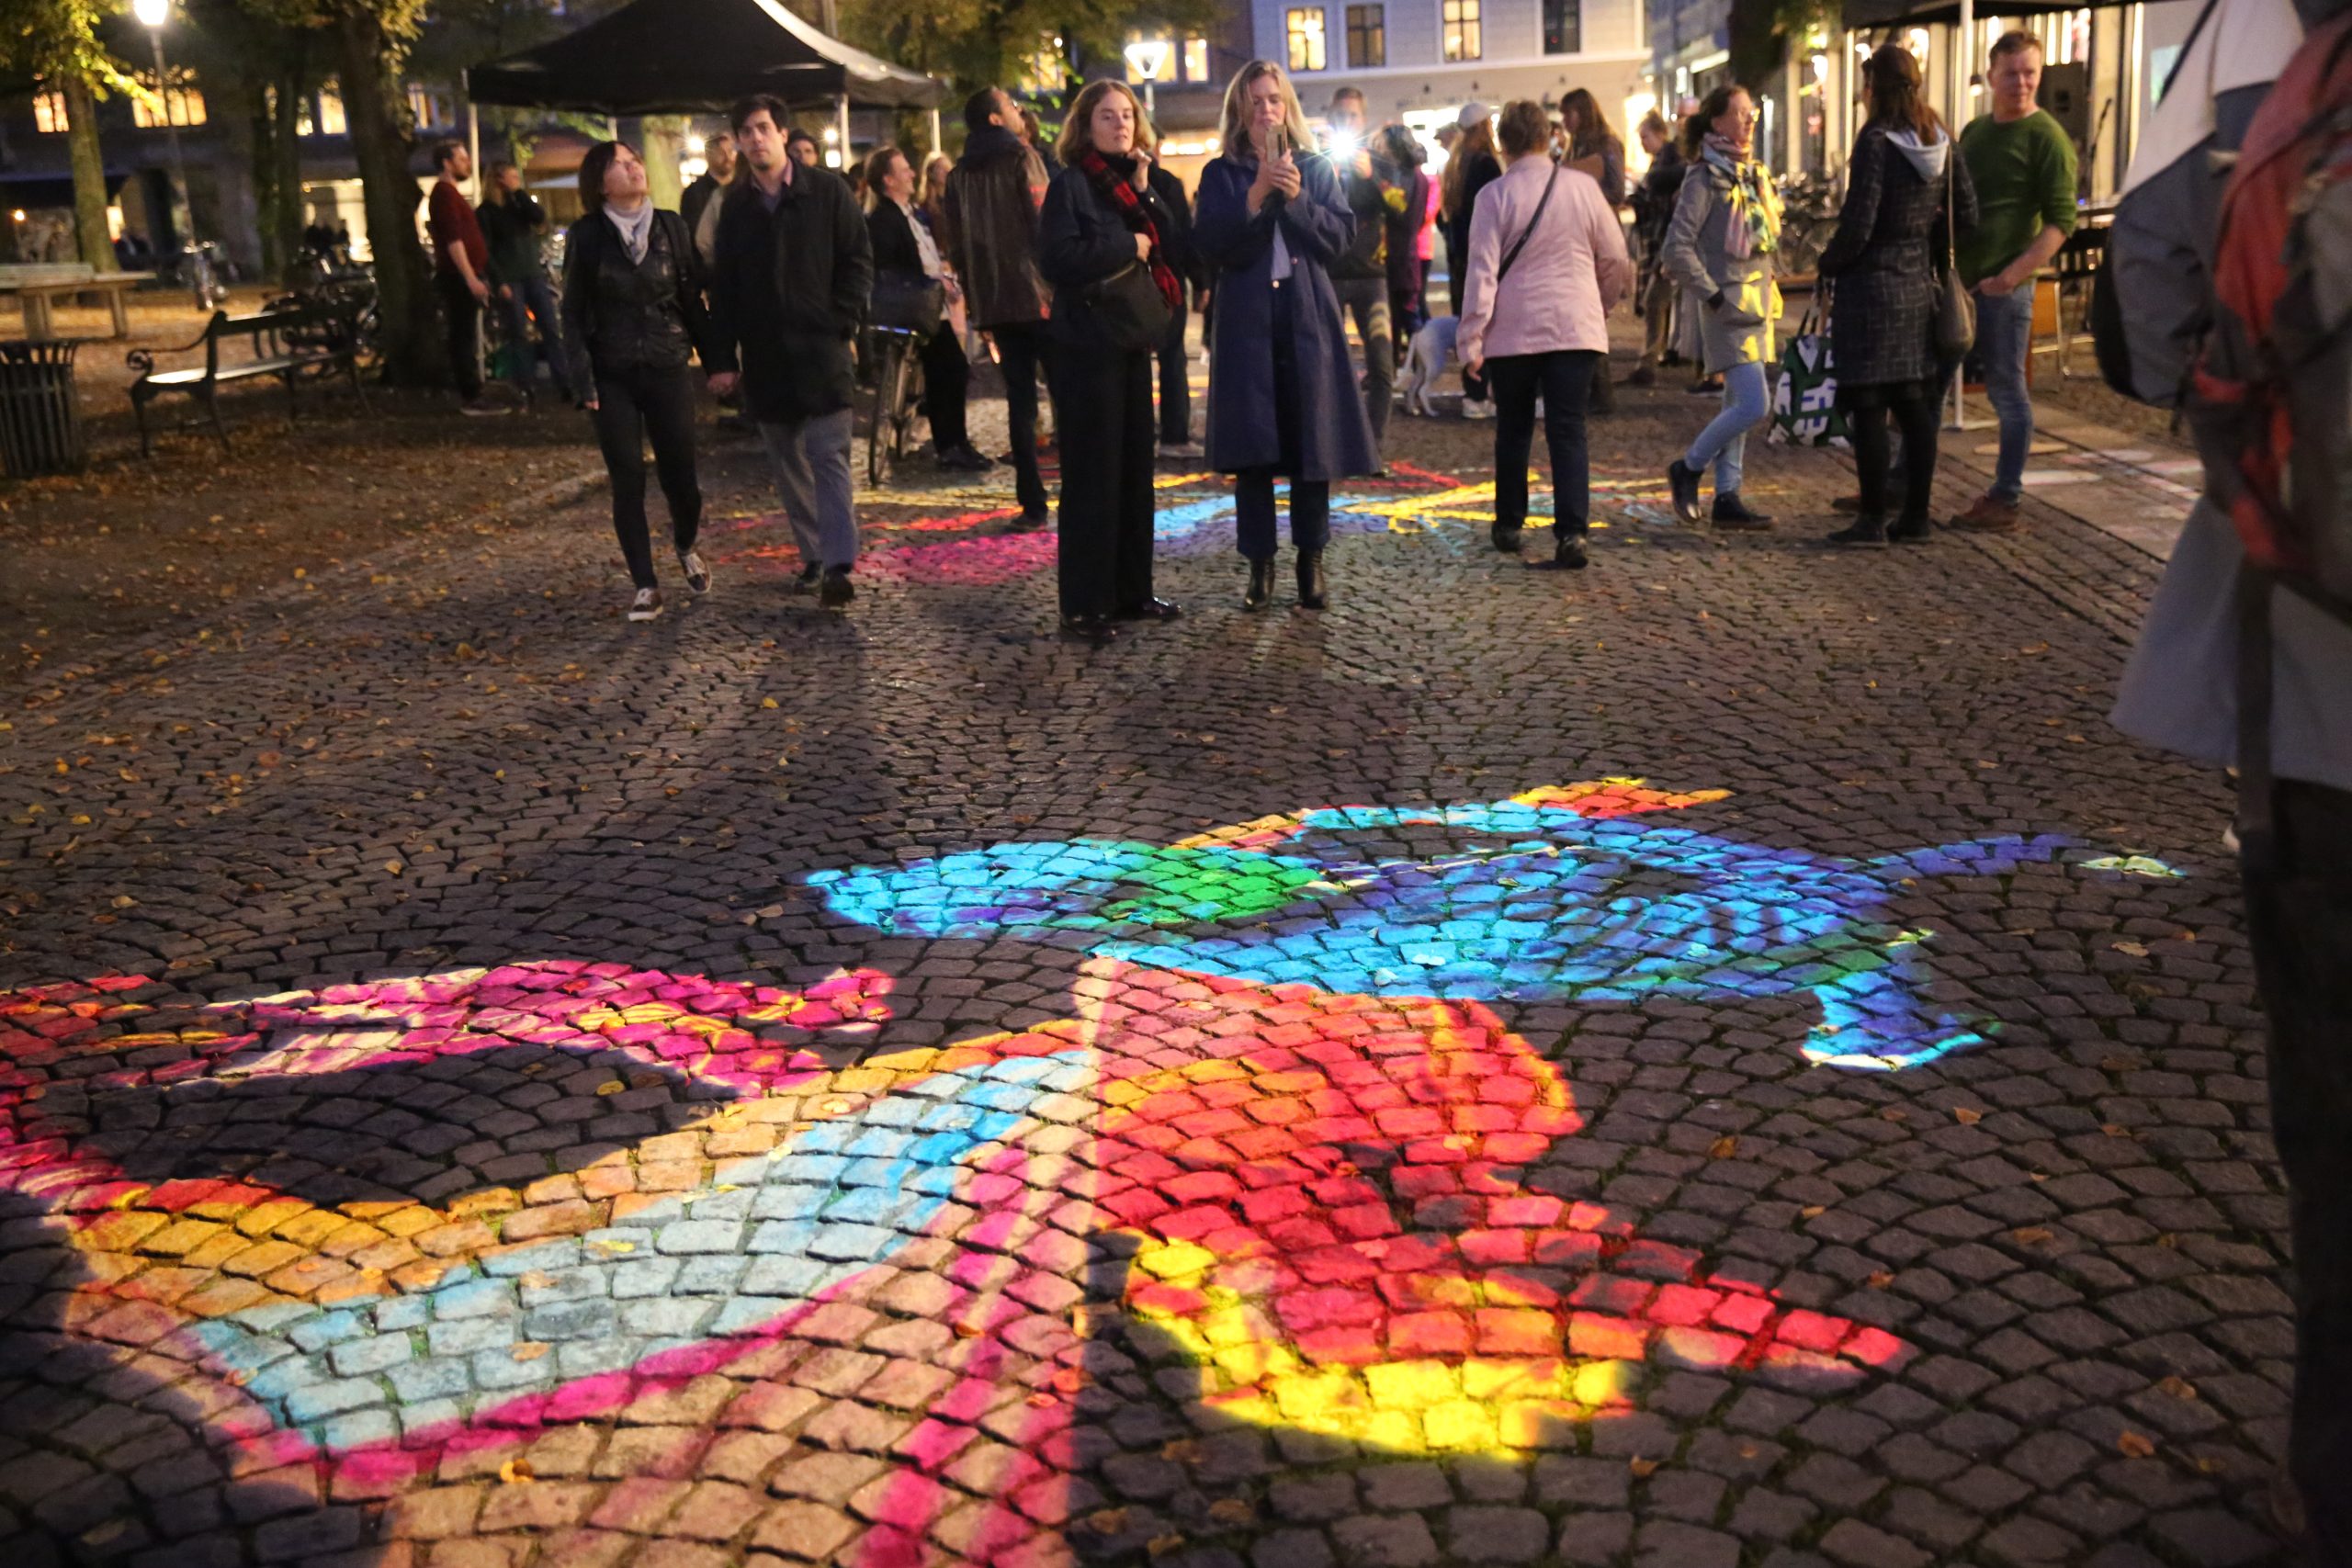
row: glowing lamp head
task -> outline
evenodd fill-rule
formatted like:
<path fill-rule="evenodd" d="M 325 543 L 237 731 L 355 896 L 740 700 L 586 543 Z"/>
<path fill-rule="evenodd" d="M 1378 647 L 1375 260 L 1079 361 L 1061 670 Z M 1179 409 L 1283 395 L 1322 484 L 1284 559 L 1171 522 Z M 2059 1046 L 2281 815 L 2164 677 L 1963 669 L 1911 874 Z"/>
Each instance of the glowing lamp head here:
<path fill-rule="evenodd" d="M 1334 129 L 1326 135 L 1327 150 L 1331 157 L 1340 160 L 1351 158 L 1361 144 L 1360 139 L 1353 131 Z"/>
<path fill-rule="evenodd" d="M 1136 79 L 1148 82 L 1159 80 L 1166 67 L 1171 51 L 1170 42 L 1164 39 L 1138 39 L 1128 41 L 1124 51 L 1125 60 Z"/>
<path fill-rule="evenodd" d="M 170 0 L 133 0 L 133 11 L 136 20 L 141 25 L 151 29 L 159 29 L 166 24 L 170 16 Z"/>

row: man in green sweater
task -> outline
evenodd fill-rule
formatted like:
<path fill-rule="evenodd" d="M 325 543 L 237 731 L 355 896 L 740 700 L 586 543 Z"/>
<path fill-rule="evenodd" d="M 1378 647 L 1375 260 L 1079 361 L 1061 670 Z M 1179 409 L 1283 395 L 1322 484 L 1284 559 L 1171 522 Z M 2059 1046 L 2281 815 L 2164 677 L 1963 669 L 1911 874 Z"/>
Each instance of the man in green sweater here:
<path fill-rule="evenodd" d="M 2030 34 L 2012 30 L 1994 43 L 1989 62 L 1992 110 L 1966 126 L 1959 146 L 1975 189 L 1980 220 L 1957 242 L 1957 266 L 1976 300 L 1978 354 L 2000 431 L 1996 472 L 1992 488 L 1952 521 L 1956 527 L 1983 532 L 2009 532 L 2018 527 L 2022 478 L 2033 432 L 2033 414 L 2027 381 L 2035 276 L 2063 245 L 2076 219 L 2076 161 L 2074 147 L 2058 120 L 2035 106 L 2043 63 L 2041 46 Z"/>

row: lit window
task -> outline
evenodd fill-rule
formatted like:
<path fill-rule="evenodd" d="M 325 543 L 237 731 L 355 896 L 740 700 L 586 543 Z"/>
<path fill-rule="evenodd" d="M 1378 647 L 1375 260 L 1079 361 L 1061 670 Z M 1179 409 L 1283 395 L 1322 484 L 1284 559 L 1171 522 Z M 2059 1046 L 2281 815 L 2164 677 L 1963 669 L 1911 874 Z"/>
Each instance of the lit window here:
<path fill-rule="evenodd" d="M 1385 66 L 1385 6 L 1381 5 L 1350 5 L 1346 13 L 1347 63 L 1353 68 L 1376 68 Z"/>
<path fill-rule="evenodd" d="M 1041 35 L 1038 47 L 1023 60 L 1021 73 L 1023 91 L 1029 94 L 1058 92 L 1068 80 L 1068 72 L 1062 39 L 1050 35 Z"/>
<path fill-rule="evenodd" d="M 347 135 L 348 129 L 344 102 L 341 97 L 338 80 L 331 79 L 322 86 L 318 96 L 318 113 L 317 134 L 327 136 Z"/>
<path fill-rule="evenodd" d="M 1442 47 L 1443 59 L 1450 62 L 1482 59 L 1483 50 L 1479 0 L 1443 0 L 1442 15 Z"/>
<path fill-rule="evenodd" d="M 1544 52 L 1547 54 L 1574 54 L 1581 51 L 1581 0 L 1543 0 Z"/>
<path fill-rule="evenodd" d="M 409 83 L 406 88 L 406 101 L 414 124 L 420 130 L 453 127 L 457 122 L 453 101 L 447 94 L 435 91 L 417 83 Z"/>
<path fill-rule="evenodd" d="M 43 134 L 62 134 L 70 130 L 70 121 L 65 96 L 60 90 L 45 89 L 37 92 L 33 101 L 34 116 L 37 131 Z"/>
<path fill-rule="evenodd" d="M 134 126 L 144 129 L 161 128 L 167 123 L 177 128 L 205 125 L 207 118 L 205 102 L 201 92 L 190 85 L 192 78 L 185 70 L 175 70 L 168 86 L 159 94 L 153 73 L 141 76 L 131 100 Z"/>
<path fill-rule="evenodd" d="M 1293 72 L 1320 71 L 1326 67 L 1325 11 L 1320 7 L 1289 9 L 1286 13 L 1286 31 L 1288 45 L 1288 68 Z"/>
<path fill-rule="evenodd" d="M 1187 35 L 1182 41 L 1182 51 L 1183 79 L 1189 82 L 1207 82 L 1210 78 L 1210 55 L 1208 40 L 1198 35 Z"/>

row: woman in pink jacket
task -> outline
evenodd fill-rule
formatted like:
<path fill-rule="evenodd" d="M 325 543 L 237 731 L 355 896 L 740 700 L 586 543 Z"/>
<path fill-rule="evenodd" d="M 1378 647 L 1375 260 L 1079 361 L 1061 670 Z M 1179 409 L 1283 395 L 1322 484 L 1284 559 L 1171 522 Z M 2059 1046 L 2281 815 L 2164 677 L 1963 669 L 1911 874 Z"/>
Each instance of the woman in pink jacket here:
<path fill-rule="evenodd" d="M 1589 513 L 1586 411 L 1596 367 L 1608 350 L 1606 314 L 1629 286 L 1632 270 L 1620 223 L 1591 175 L 1551 162 L 1549 120 L 1541 106 L 1522 99 L 1504 106 L 1498 132 L 1505 173 L 1477 195 L 1470 228 L 1466 285 L 1457 347 L 1465 368 L 1487 375 L 1496 404 L 1496 501 L 1491 537 L 1497 550 L 1517 554 L 1527 509 L 1527 476 L 1537 397 L 1543 398 L 1555 497 L 1555 554 L 1549 568 L 1581 570 L 1587 564 L 1585 540 Z"/>

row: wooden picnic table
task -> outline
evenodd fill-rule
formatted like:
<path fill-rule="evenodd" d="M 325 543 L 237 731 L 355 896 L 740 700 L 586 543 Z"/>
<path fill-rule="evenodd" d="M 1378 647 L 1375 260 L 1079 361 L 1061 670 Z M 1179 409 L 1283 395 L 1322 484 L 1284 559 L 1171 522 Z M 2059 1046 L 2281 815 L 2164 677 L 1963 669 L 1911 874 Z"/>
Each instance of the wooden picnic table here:
<path fill-rule="evenodd" d="M 15 293 L 20 300 L 26 338 L 34 342 L 48 341 L 55 337 L 51 304 L 57 297 L 98 292 L 104 293 L 112 316 L 113 338 L 128 337 L 130 329 L 125 292 L 140 284 L 141 275 L 119 273 L 99 274 L 86 264 L 0 264 L 0 294 Z"/>

